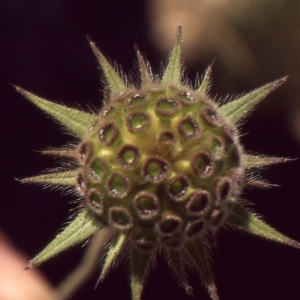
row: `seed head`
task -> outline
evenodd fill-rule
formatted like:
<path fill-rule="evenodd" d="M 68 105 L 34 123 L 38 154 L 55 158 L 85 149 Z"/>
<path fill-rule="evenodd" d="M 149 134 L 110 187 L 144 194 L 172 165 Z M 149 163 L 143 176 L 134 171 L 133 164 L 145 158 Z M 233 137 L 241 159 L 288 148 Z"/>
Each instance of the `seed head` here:
<path fill-rule="evenodd" d="M 74 220 L 39 254 L 29 264 L 28 268 L 35 266 L 64 250 L 107 228 L 111 229 L 111 239 L 101 275 L 101 280 L 105 277 L 117 256 L 126 248 L 130 249 L 132 299 L 140 299 L 145 279 L 151 263 L 159 251 L 163 253 L 180 282 L 190 295 L 191 289 L 187 281 L 186 269 L 191 265 L 195 266 L 212 299 L 219 299 L 210 269 L 207 254 L 209 236 L 226 225 L 239 228 L 275 241 L 299 248 L 299 244 L 281 234 L 263 222 L 245 208 L 239 199 L 243 188 L 248 185 L 265 186 L 265 183 L 247 177 L 249 169 L 287 161 L 283 158 L 246 155 L 240 141 L 237 126 L 253 107 L 272 91 L 284 82 L 284 78 L 275 81 L 221 106 L 208 96 L 207 91 L 210 81 L 211 68 L 207 69 L 201 85 L 196 90 L 182 82 L 181 45 L 182 33 L 179 25 L 175 45 L 170 55 L 169 62 L 161 79 L 152 75 L 149 65 L 137 51 L 142 82 L 139 87 L 126 84 L 93 43 L 90 43 L 102 69 L 106 84 L 106 97 L 102 109 L 94 115 L 53 103 L 38 97 L 18 87 L 17 90 L 32 102 L 65 126 L 69 131 L 80 139 L 77 146 L 68 150 L 48 150 L 43 153 L 70 158 L 75 166 L 70 170 L 23 179 L 22 182 L 67 186 L 76 190 L 80 196 L 82 208 Z"/>

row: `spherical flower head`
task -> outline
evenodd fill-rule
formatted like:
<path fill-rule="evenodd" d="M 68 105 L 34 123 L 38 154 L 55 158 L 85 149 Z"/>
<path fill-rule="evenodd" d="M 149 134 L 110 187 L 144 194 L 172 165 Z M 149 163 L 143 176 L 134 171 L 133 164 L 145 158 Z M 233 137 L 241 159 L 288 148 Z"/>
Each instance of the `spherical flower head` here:
<path fill-rule="evenodd" d="M 221 105 L 213 101 L 207 94 L 210 83 L 211 67 L 208 68 L 200 85 L 195 89 L 187 84 L 182 84 L 181 43 L 182 38 L 181 27 L 179 25 L 175 45 L 170 55 L 169 62 L 161 77 L 153 76 L 149 65 L 137 51 L 142 82 L 137 86 L 131 85 L 118 74 L 92 42 L 91 47 L 101 66 L 106 83 L 104 105 L 97 114 L 91 114 L 49 102 L 17 87 L 24 96 L 62 124 L 80 139 L 78 145 L 70 149 L 45 151 L 43 153 L 72 159 L 75 168 L 24 179 L 23 182 L 66 186 L 76 190 L 81 200 L 81 210 L 72 222 L 39 254 L 29 263 L 28 268 L 35 266 L 73 245 L 86 239 L 99 232 L 110 232 L 109 247 L 101 274 L 103 279 L 119 254 L 126 248 L 131 262 L 131 279 L 132 299 L 140 299 L 145 279 L 158 251 L 162 252 L 182 285 L 190 295 L 191 289 L 187 280 L 186 269 L 192 265 L 196 267 L 213 300 L 219 299 L 208 262 L 209 237 L 222 227 L 236 227 L 272 240 L 296 247 L 298 243 L 284 236 L 260 220 L 242 205 L 240 198 L 243 188 L 249 185 L 261 187 L 268 186 L 265 182 L 253 179 L 248 176 L 250 169 L 287 161 L 283 158 L 254 156 L 245 153 L 239 139 L 238 126 L 247 113 L 269 93 L 284 82 L 285 78 L 277 80 L 228 103 Z"/>

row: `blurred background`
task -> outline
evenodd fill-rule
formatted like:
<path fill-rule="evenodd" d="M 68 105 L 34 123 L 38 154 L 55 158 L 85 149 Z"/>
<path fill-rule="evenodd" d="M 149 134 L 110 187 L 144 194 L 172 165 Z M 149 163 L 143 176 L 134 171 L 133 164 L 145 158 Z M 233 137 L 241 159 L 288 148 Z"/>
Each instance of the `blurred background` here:
<path fill-rule="evenodd" d="M 242 197 L 254 203 L 253 208 L 270 224 L 283 233 L 300 242 L 300 159 L 300 99 L 300 2 L 295 0 L 143 0 L 112 0 L 108 1 L 92 0 L 0 0 L 0 113 L 1 147 L 0 166 L 1 178 L 0 227 L 16 248 L 29 258 L 38 253 L 58 232 L 76 205 L 71 202 L 74 198 L 59 191 L 46 190 L 38 186 L 21 185 L 16 179 L 38 174 L 46 168 L 58 166 L 58 162 L 35 151 L 64 145 L 73 138 L 62 133 L 58 125 L 27 101 L 17 94 L 11 84 L 16 84 L 45 98 L 74 107 L 101 107 L 103 86 L 101 82 L 95 59 L 87 41 L 87 35 L 94 41 L 106 56 L 121 65 L 124 73 L 137 74 L 134 45 L 138 46 L 150 62 L 155 73 L 160 72 L 161 62 L 166 62 L 168 54 L 174 43 L 177 24 L 183 24 L 183 52 L 187 76 L 192 80 L 213 62 L 213 84 L 209 95 L 220 100 L 230 95 L 234 97 L 283 76 L 289 76 L 288 81 L 259 105 L 243 128 L 242 142 L 247 150 L 268 155 L 289 157 L 295 160 L 283 165 L 274 166 L 263 171 L 263 177 L 282 187 L 265 190 L 246 190 Z M 295 300 L 300 298 L 300 251 L 281 245 L 232 231 L 221 230 L 212 253 L 212 266 L 221 300 L 280 299 Z M 73 299 L 130 299 L 128 266 L 124 263 L 109 274 L 103 283 L 94 290 L 98 274 L 89 280 Z M 144 290 L 143 299 L 191 299 L 173 278 L 164 261 L 159 259 L 156 269 L 150 274 Z M 84 248 L 78 246 L 40 266 L 40 270 L 51 285 L 57 285 L 80 261 Z M 210 299 L 194 271 L 189 273 L 196 299 Z M 28 277 L 28 272 L 19 277 L 23 270 L 14 270 L 8 273 L 14 279 L 12 288 L 18 289 L 19 278 Z M 4 256 L 0 250 L 0 275 L 3 270 Z M 15 300 L 2 297 L 0 284 L 0 299 Z"/>

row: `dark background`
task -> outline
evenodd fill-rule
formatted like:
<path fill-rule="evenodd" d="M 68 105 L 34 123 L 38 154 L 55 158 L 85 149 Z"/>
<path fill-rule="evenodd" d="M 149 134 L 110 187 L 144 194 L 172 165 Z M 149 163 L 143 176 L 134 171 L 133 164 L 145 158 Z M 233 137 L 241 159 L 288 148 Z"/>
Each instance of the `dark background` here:
<path fill-rule="evenodd" d="M 17 93 L 10 84 L 16 84 L 45 98 L 72 106 L 91 104 L 96 107 L 101 107 L 102 88 L 96 63 L 87 41 L 88 34 L 106 56 L 119 63 L 126 73 L 136 68 L 134 45 L 137 44 L 150 61 L 155 72 L 159 71 L 160 62 L 165 60 L 150 39 L 149 22 L 145 1 L 114 0 L 106 1 L 0 0 L 0 80 L 1 180 L 0 225 L 16 246 L 31 257 L 38 253 L 55 235 L 65 222 L 73 206 L 71 196 L 62 195 L 61 191 L 50 191 L 37 186 L 22 185 L 14 179 L 39 174 L 41 170 L 58 165 L 52 158 L 42 156 L 34 150 L 43 150 L 50 146 L 57 147 L 73 139 L 61 132 L 59 126 Z M 213 261 L 212 267 L 221 300 L 284 299 L 300 299 L 300 251 L 295 249 L 244 234 L 222 230 L 212 253 Z M 252 201 L 257 212 L 265 217 L 269 224 L 296 240 L 300 240 L 300 208 L 299 193 L 300 163 L 299 159 L 283 165 L 279 165 L 263 171 L 263 176 L 272 182 L 282 186 L 273 189 L 244 191 L 243 197 Z M 246 149 L 258 153 L 295 158 L 299 157 L 299 146 L 291 137 L 280 109 L 272 109 L 270 105 L 260 105 L 244 126 L 242 141 Z M 96 275 L 80 290 L 74 299 L 130 299 L 128 266 L 122 265 L 110 273 L 95 291 Z M 144 290 L 143 299 L 190 299 L 175 281 L 163 260 L 159 260 L 156 269 L 151 273 Z M 83 250 L 78 246 L 41 265 L 41 270 L 55 286 L 79 263 Z M 253 89 L 254 87 L 241 82 L 238 91 L 227 90 L 218 74 L 219 69 L 224 74 L 224 67 L 216 61 L 214 65 L 214 79 L 216 83 L 210 94 L 218 94 L 218 99 L 230 93 Z M 189 272 L 196 299 L 210 299 L 194 272 Z M 213 60 L 213 55 L 210 59 L 186 68 L 190 78 L 194 78 L 196 71 L 200 71 Z M 284 102 L 284 93 L 275 92 L 265 101 Z"/>

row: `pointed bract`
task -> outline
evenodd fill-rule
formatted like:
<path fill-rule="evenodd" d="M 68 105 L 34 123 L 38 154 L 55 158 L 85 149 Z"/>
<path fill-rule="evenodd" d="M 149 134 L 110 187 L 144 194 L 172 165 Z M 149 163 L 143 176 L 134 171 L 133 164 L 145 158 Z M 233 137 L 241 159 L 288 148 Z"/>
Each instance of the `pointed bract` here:
<path fill-rule="evenodd" d="M 33 268 L 38 265 L 61 252 L 78 243 L 92 236 L 93 234 L 102 229 L 101 224 L 100 226 L 98 221 L 97 223 L 91 213 L 88 209 L 85 209 L 80 212 L 72 222 L 59 234 L 56 237 L 48 246 L 33 259 L 29 261 L 29 263 L 26 268 L 27 269 Z"/>
<path fill-rule="evenodd" d="M 186 241 L 185 246 L 186 251 L 193 262 L 200 276 L 208 290 L 210 294 L 211 299 L 214 300 L 219 300 L 219 296 L 218 296 L 216 287 L 210 270 L 209 263 L 203 243 L 200 237 L 199 237 L 192 240 L 190 240 Z"/>
<path fill-rule="evenodd" d="M 182 73 L 181 54 L 182 32 L 182 28 L 180 24 L 178 27 L 176 41 L 175 45 L 170 55 L 169 61 L 167 66 L 164 72 L 161 82 L 161 84 L 181 84 Z"/>
<path fill-rule="evenodd" d="M 140 300 L 145 280 L 149 270 L 150 264 L 151 251 L 147 252 L 143 252 L 139 250 L 138 250 L 133 246 L 132 245 L 131 267 L 131 284 L 132 300 Z"/>
<path fill-rule="evenodd" d="M 204 93 L 208 91 L 210 87 L 211 82 L 211 78 L 212 68 L 210 65 L 206 70 L 202 81 L 199 87 L 198 91 Z"/>
<path fill-rule="evenodd" d="M 270 93 L 283 84 L 287 79 L 286 77 L 276 80 L 257 89 L 239 98 L 224 105 L 219 108 L 234 124 L 238 123 L 242 118 L 246 117 L 249 112 L 261 101 Z"/>
<path fill-rule="evenodd" d="M 114 261 L 123 249 L 126 239 L 126 234 L 125 234 L 122 232 L 116 232 L 112 240 L 108 251 L 106 257 L 105 262 L 102 269 L 101 273 L 100 280 L 103 280 L 106 275 L 109 271 Z"/>
<path fill-rule="evenodd" d="M 268 188 L 275 187 L 278 186 L 274 184 L 270 184 L 270 183 L 263 180 L 256 179 L 252 178 L 248 178 L 246 177 L 244 181 L 245 186 L 247 186 L 259 188 Z"/>
<path fill-rule="evenodd" d="M 104 75 L 109 88 L 111 94 L 112 94 L 126 90 L 127 88 L 122 79 L 103 55 L 94 43 L 90 41 L 90 45 L 94 53 L 97 58 Z"/>
<path fill-rule="evenodd" d="M 58 104 L 52 102 L 37 96 L 19 87 L 16 87 L 16 90 L 20 93 L 26 98 L 46 113 L 53 117 L 56 120 L 63 125 L 75 135 L 80 138 L 83 138 L 86 134 L 89 127 L 91 126 L 95 119 L 93 115 L 74 109 Z"/>
<path fill-rule="evenodd" d="M 239 203 L 235 203 L 231 214 L 227 222 L 229 224 L 257 235 L 264 238 L 278 242 L 284 244 L 300 249 L 300 243 L 293 240 L 280 233 L 259 219 L 245 208 L 241 205 Z"/>
<path fill-rule="evenodd" d="M 245 169 L 256 168 L 262 167 L 274 164 L 283 163 L 290 161 L 291 160 L 287 158 L 277 157 L 257 156 L 255 155 L 243 155 L 243 159 L 242 162 L 243 166 Z"/>
<path fill-rule="evenodd" d="M 74 170 L 72 171 L 57 172 L 53 173 L 45 174 L 27 178 L 21 180 L 22 183 L 27 183 L 44 184 L 57 185 L 62 186 L 60 185 L 69 186 L 76 186 L 76 178 L 78 174 L 78 170 Z"/>
<path fill-rule="evenodd" d="M 169 265 L 174 271 L 175 274 L 181 286 L 182 285 L 185 289 L 187 294 L 193 296 L 192 287 L 188 284 L 187 280 L 187 276 L 184 268 L 184 264 L 182 260 L 182 255 L 181 251 L 171 250 L 167 252 L 167 257 Z"/>
<path fill-rule="evenodd" d="M 77 153 L 76 151 L 61 149 L 50 149 L 46 150 L 43 150 L 41 153 L 45 155 L 47 155 L 59 157 L 73 158 L 76 159 L 78 154 Z"/>
<path fill-rule="evenodd" d="M 142 88 L 144 88 L 151 85 L 152 84 L 152 80 L 153 76 L 152 76 L 150 67 L 144 59 L 139 50 L 137 50 L 137 55 L 139 64 L 139 68 L 141 75 L 142 84 Z"/>

